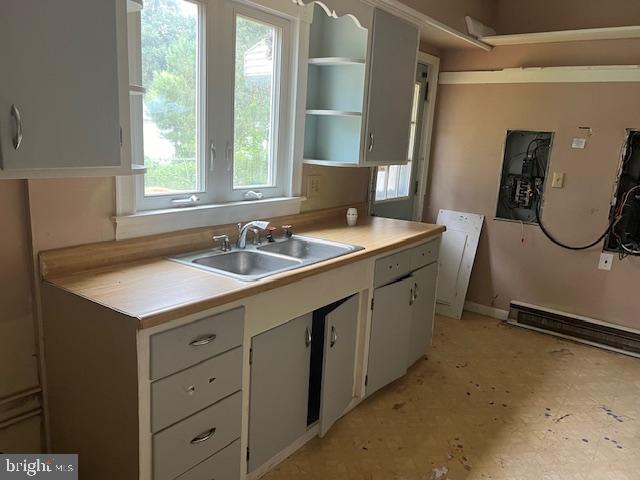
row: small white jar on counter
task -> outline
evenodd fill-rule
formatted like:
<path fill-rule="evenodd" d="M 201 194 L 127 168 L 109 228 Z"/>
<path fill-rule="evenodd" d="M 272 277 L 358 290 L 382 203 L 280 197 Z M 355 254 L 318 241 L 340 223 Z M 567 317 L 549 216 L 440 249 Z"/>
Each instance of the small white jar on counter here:
<path fill-rule="evenodd" d="M 357 222 L 358 218 L 358 212 L 356 208 L 349 208 L 346 214 L 346 218 L 348 226 L 355 226 Z"/>

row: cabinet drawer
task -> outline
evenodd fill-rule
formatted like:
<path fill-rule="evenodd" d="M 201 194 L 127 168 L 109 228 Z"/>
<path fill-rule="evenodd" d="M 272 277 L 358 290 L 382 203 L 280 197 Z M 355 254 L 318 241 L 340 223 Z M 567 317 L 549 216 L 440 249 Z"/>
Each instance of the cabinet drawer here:
<path fill-rule="evenodd" d="M 416 247 L 411 250 L 411 270 L 413 271 L 435 262 L 438 258 L 440 239 L 432 240 Z"/>
<path fill-rule="evenodd" d="M 242 381 L 242 348 L 238 347 L 230 351 L 196 365 L 188 369 L 155 382 L 151 385 L 152 411 L 152 431 L 156 432 L 192 414 L 241 389 Z"/>
<path fill-rule="evenodd" d="M 222 450 L 185 473 L 176 478 L 176 480 L 240 480 L 240 464 L 241 460 L 240 447 L 240 440 L 238 439 Z"/>
<path fill-rule="evenodd" d="M 150 339 L 151 368 L 150 373 L 152 380 L 161 378 L 241 345 L 243 340 L 244 330 L 244 306 L 164 332 L 152 335 Z"/>
<path fill-rule="evenodd" d="M 241 391 L 165 430 L 153 436 L 153 458 L 154 480 L 171 480 L 209 457 L 239 437 L 241 428 Z"/>
<path fill-rule="evenodd" d="M 375 265 L 374 280 L 374 286 L 377 287 L 390 283 L 409 274 L 411 270 L 411 250 L 404 250 L 377 260 Z"/>

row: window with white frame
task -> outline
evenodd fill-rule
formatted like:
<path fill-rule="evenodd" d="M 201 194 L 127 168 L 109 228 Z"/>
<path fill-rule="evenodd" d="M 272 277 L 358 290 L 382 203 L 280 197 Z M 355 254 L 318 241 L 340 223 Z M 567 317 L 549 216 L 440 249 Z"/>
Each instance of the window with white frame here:
<path fill-rule="evenodd" d="M 135 179 L 135 210 L 159 209 L 198 204 L 215 204 L 246 199 L 249 191 L 258 192 L 264 198 L 284 196 L 290 189 L 289 108 L 288 87 L 291 26 L 289 20 L 252 7 L 224 0 L 145 0 L 138 27 L 130 37 L 130 56 L 139 57 L 141 66 L 140 78 L 145 91 L 140 107 L 136 110 L 132 101 L 133 135 L 139 134 L 145 173 Z"/>
<path fill-rule="evenodd" d="M 404 165 L 399 165 L 383 166 L 377 167 L 375 201 L 394 200 L 408 197 L 410 188 L 412 167 L 415 154 L 415 146 L 418 122 L 419 103 L 421 95 L 421 82 L 416 82 L 414 86 L 414 90 L 410 129 L 410 136 L 408 156 L 408 163 Z"/>

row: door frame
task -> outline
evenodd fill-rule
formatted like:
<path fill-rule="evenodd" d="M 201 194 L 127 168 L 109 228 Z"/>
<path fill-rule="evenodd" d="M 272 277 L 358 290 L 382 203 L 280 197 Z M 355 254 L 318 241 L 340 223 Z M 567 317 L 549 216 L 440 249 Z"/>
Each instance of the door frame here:
<path fill-rule="evenodd" d="M 417 158 L 417 164 L 416 180 L 418 183 L 418 192 L 414 195 L 414 199 L 412 209 L 412 220 L 421 222 L 424 208 L 424 198 L 426 194 L 429 170 L 431 150 L 431 146 L 437 91 L 439 80 L 440 58 L 418 50 L 417 60 L 417 64 L 422 64 L 428 66 L 428 91 L 427 95 L 428 101 L 426 108 L 423 109 L 422 124 L 420 135 L 420 143 Z M 372 168 L 371 172 L 369 186 L 369 214 L 373 213 L 373 206 L 375 202 L 376 170 Z"/>
<path fill-rule="evenodd" d="M 418 159 L 419 160 L 417 177 L 418 183 L 418 192 L 414 199 L 413 214 L 413 220 L 421 222 L 423 218 L 424 208 L 424 200 L 427 190 L 431 154 L 432 136 L 434 124 L 436 100 L 437 100 L 437 91 L 439 80 L 440 62 L 440 58 L 424 52 L 418 51 L 418 63 L 424 64 L 429 67 L 428 88 L 428 103 L 423 113 L 421 138 Z"/>

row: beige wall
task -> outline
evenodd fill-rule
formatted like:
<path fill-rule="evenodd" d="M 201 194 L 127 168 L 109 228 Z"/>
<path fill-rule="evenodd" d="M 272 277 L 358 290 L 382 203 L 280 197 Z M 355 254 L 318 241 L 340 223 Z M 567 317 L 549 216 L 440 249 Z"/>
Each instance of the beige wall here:
<path fill-rule="evenodd" d="M 636 0 L 498 0 L 498 8 L 495 29 L 500 33 L 524 33 L 571 29 L 608 27 L 640 24 L 640 2 Z"/>
<path fill-rule="evenodd" d="M 521 240 L 522 225 L 494 219 L 504 137 L 507 129 L 549 130 L 556 132 L 549 170 L 567 173 L 565 189 L 546 189 L 543 217 L 551 231 L 566 243 L 583 244 L 599 237 L 607 223 L 608 209 L 626 127 L 640 127 L 640 84 L 525 84 L 521 85 L 442 85 L 439 94 L 438 118 L 435 129 L 430 183 L 425 220 L 434 220 L 440 208 L 482 213 L 486 220 L 469 289 L 468 300 L 505 309 L 511 300 L 518 300 L 593 317 L 640 329 L 635 293 L 640 272 L 640 262 L 636 259 L 616 260 L 610 273 L 597 270 L 600 251 L 571 252 L 552 245 L 535 226 L 524 226 L 524 244 Z M 595 131 L 584 150 L 572 150 L 570 144 L 579 126 L 590 126 Z"/>

